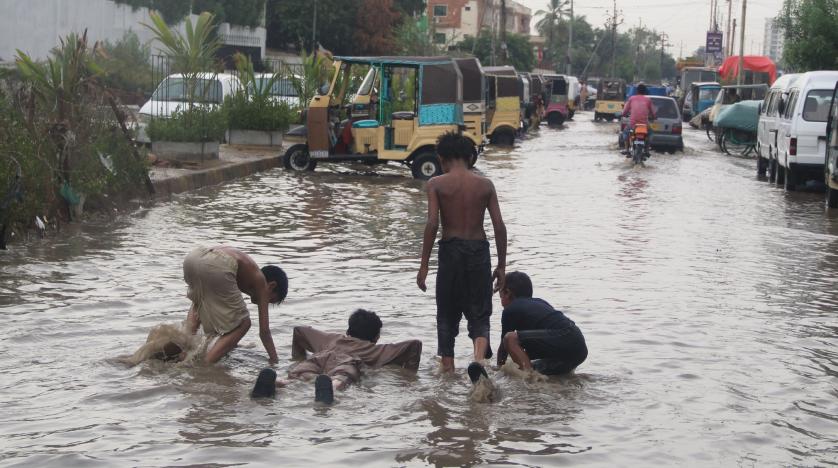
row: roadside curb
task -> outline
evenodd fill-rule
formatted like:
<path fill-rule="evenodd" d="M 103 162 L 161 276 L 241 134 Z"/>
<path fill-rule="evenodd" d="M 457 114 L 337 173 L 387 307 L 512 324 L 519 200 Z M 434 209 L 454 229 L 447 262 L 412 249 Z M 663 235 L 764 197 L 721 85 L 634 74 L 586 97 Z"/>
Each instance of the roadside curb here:
<path fill-rule="evenodd" d="M 164 198 L 171 195 L 221 183 L 251 175 L 277 167 L 281 165 L 282 148 L 247 147 L 239 146 L 222 145 L 218 162 L 209 167 L 192 169 L 178 168 L 167 168 L 153 167 L 150 173 L 151 180 L 155 189 L 155 198 Z"/>

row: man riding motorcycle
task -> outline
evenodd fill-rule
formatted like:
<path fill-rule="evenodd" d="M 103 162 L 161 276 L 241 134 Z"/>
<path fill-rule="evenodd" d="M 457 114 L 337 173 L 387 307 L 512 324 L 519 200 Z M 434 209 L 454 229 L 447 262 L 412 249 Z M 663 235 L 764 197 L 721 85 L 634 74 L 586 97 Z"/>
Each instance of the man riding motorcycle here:
<path fill-rule="evenodd" d="M 649 121 L 655 120 L 654 108 L 651 100 L 647 96 L 648 91 L 646 85 L 642 83 L 637 86 L 637 93 L 629 98 L 624 107 L 623 112 L 623 116 L 627 116 L 630 118 L 629 123 L 623 131 L 623 140 L 625 147 L 623 152 L 627 157 L 631 157 L 631 144 L 629 136 L 638 124 L 646 125 L 650 131 Z"/>

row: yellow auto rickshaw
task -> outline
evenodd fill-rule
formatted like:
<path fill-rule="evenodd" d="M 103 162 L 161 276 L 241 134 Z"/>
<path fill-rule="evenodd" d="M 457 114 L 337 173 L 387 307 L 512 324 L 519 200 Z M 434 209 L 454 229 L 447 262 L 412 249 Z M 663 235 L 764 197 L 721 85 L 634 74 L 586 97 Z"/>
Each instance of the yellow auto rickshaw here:
<path fill-rule="evenodd" d="M 599 80 L 597 91 L 597 98 L 595 107 L 594 118 L 595 121 L 606 120 L 611 123 L 616 117 L 616 114 L 622 112 L 626 97 L 626 81 L 618 78 L 608 78 Z"/>

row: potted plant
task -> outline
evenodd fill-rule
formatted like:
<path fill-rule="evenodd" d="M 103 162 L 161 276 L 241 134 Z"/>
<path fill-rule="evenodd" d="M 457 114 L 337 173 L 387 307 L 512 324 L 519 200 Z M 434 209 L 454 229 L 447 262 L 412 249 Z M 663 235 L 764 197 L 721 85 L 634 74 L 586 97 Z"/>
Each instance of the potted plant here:
<path fill-rule="evenodd" d="M 218 158 L 219 148 L 226 129 L 226 115 L 219 107 L 221 90 L 231 88 L 232 84 L 222 82 L 235 80 L 228 75 L 220 75 L 211 71 L 217 68 L 215 55 L 221 44 L 215 32 L 214 15 L 207 12 L 200 13 L 194 25 L 187 17 L 184 33 L 171 29 L 157 12 L 150 12 L 151 25 L 145 24 L 166 54 L 172 74 L 166 78 L 166 86 L 175 90 L 181 103 L 168 115 L 155 115 L 149 123 L 147 132 L 152 144 L 152 152 L 160 158 L 181 161 L 199 161 Z"/>
<path fill-rule="evenodd" d="M 279 93 L 273 93 L 282 78 L 278 73 L 256 74 L 250 59 L 241 54 L 235 54 L 235 62 L 241 85 L 237 92 L 225 98 L 223 108 L 227 118 L 229 127 L 227 138 L 229 144 L 272 146 L 281 146 L 283 133 L 295 117 L 295 112 Z"/>

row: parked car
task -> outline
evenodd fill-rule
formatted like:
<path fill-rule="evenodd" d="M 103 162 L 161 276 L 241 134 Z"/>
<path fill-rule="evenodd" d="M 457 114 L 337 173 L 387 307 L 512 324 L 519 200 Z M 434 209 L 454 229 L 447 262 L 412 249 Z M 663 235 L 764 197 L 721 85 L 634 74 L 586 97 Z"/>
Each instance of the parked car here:
<path fill-rule="evenodd" d="M 838 127 L 838 97 L 838 84 L 833 88 L 826 133 L 825 163 L 824 167 L 826 190 L 826 203 L 828 208 L 838 208 Z"/>
<path fill-rule="evenodd" d="M 682 121 L 680 112 L 678 109 L 677 102 L 674 98 L 665 96 L 648 96 L 652 101 L 656 119 L 650 123 L 651 135 L 649 141 L 651 149 L 657 151 L 665 151 L 671 153 L 678 151 L 683 151 L 684 147 L 682 133 Z M 625 128 L 629 123 L 629 117 L 621 116 L 621 130 L 619 138 L 619 143 L 621 147 L 623 146 L 622 135 Z"/>
<path fill-rule="evenodd" d="M 271 98 L 279 102 L 284 102 L 290 106 L 296 108 L 300 108 L 304 105 L 301 101 L 296 89 L 293 85 L 292 78 L 288 77 L 279 77 L 274 82 L 270 92 Z M 262 73 L 255 76 L 258 86 L 266 86 L 274 75 L 269 73 Z"/>
<path fill-rule="evenodd" d="M 764 176 L 767 169 L 770 173 L 770 180 L 774 180 L 776 176 L 776 162 L 777 132 L 779 120 L 780 108 L 783 102 L 787 102 L 788 92 L 800 76 L 799 74 L 786 74 L 777 79 L 773 84 L 766 95 L 761 106 L 757 134 L 757 175 Z"/>
<path fill-rule="evenodd" d="M 794 190 L 796 185 L 804 181 L 806 176 L 815 171 L 819 177 L 823 170 L 824 156 L 826 149 L 826 125 L 833 93 L 838 77 L 838 71 L 816 71 L 802 74 L 789 90 L 788 103 L 783 105 L 782 112 L 778 126 L 777 152 L 776 150 L 777 166 L 776 183 L 783 183 L 786 190 Z"/>
<path fill-rule="evenodd" d="M 156 88 L 151 97 L 140 109 L 138 113 L 138 123 L 136 141 L 143 143 L 150 142 L 145 130 L 149 121 L 153 118 L 168 118 L 174 112 L 183 108 L 189 101 L 189 92 L 186 78 L 181 74 L 173 74 L 166 77 Z M 215 108 L 223 102 L 224 98 L 236 92 L 241 86 L 237 77 L 231 74 L 221 73 L 199 73 L 196 78 L 193 94 L 194 102 Z"/>

